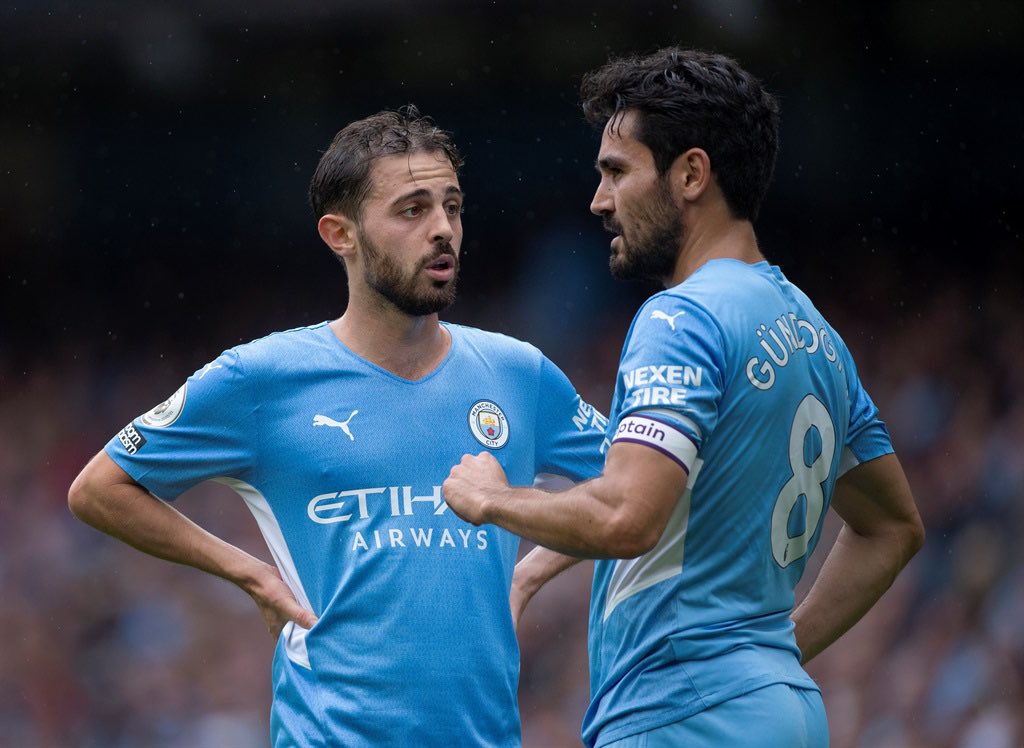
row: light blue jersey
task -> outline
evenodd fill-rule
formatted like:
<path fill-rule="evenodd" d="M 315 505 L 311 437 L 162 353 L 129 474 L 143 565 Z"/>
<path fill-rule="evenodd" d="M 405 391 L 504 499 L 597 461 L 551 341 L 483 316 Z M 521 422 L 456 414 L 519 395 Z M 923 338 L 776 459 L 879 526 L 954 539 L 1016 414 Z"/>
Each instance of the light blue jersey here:
<path fill-rule="evenodd" d="M 538 474 L 556 474 L 578 481 L 600 473 L 606 419 L 581 400 L 562 372 L 533 347 L 505 336 L 447 324 L 453 342 L 446 358 L 431 374 L 417 381 L 403 380 L 353 354 L 325 323 L 272 335 L 227 351 L 195 374 L 168 400 L 124 428 L 107 446 L 107 452 L 130 476 L 160 499 L 171 500 L 200 481 L 215 479 L 233 488 L 252 510 L 282 575 L 299 601 L 320 618 L 309 632 L 289 623 L 280 637 L 274 661 L 271 730 L 275 746 L 519 746 L 517 695 L 519 655 L 507 598 L 520 539 L 495 525 L 473 526 L 454 516 L 442 499 L 441 484 L 464 454 L 490 450 L 515 485 L 530 485 Z"/>
<path fill-rule="evenodd" d="M 626 338 L 618 374 L 608 437 L 648 445 L 680 463 L 690 477 L 657 547 L 637 559 L 597 561 L 590 617 L 591 704 L 582 727 L 585 743 L 598 746 L 683 719 L 736 696 L 776 683 L 817 688 L 801 667 L 790 618 L 795 588 L 817 539 L 837 479 L 847 468 L 892 452 L 889 436 L 859 378 L 847 347 L 805 295 L 772 266 L 725 259 L 708 262 L 683 283 L 654 296 L 641 307 Z"/>

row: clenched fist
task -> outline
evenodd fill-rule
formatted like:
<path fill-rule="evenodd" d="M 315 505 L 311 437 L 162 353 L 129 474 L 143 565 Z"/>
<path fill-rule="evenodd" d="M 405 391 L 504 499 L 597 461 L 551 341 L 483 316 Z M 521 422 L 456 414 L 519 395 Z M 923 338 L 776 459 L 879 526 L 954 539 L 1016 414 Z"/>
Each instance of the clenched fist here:
<path fill-rule="evenodd" d="M 453 467 L 442 488 L 444 498 L 448 506 L 462 519 L 475 525 L 479 525 L 488 522 L 488 509 L 491 502 L 498 498 L 502 490 L 508 488 L 507 478 L 499 462 L 487 451 L 476 455 L 465 454 L 459 464 Z"/>

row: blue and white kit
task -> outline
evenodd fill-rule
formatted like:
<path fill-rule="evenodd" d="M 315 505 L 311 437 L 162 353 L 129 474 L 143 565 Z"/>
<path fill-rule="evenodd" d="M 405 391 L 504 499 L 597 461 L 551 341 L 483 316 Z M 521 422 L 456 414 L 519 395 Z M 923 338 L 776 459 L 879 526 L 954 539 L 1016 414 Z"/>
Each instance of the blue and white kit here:
<path fill-rule="evenodd" d="M 563 373 L 532 346 L 504 336 L 446 323 L 452 345 L 445 359 L 428 377 L 406 381 L 353 354 L 325 323 L 271 335 L 229 350 L 192 376 L 172 397 L 124 428 L 105 448 L 117 464 L 157 498 L 170 501 L 201 481 L 214 479 L 234 488 L 253 512 L 280 572 L 300 603 L 320 618 L 308 632 L 290 623 L 281 634 L 274 660 L 271 730 L 275 746 L 519 746 L 517 695 L 519 656 L 507 596 L 520 539 L 493 525 L 471 526 L 447 510 L 440 484 L 464 454 L 490 450 L 514 485 L 530 485 L 539 474 L 553 474 L 580 481 L 601 473 L 606 419 L 581 399 Z"/>
<path fill-rule="evenodd" d="M 637 559 L 596 562 L 590 621 L 591 706 L 582 725 L 585 744 L 597 746 L 676 722 L 724 701 L 777 682 L 816 690 L 816 685 L 801 667 L 790 616 L 795 588 L 817 539 L 838 477 L 853 466 L 892 452 L 890 438 L 858 376 L 849 350 L 803 292 L 788 281 L 777 267 L 722 259 L 710 261 L 681 284 L 651 297 L 638 311 L 624 345 L 611 412 L 609 439 L 646 444 L 679 463 L 690 477 L 657 547 Z"/>

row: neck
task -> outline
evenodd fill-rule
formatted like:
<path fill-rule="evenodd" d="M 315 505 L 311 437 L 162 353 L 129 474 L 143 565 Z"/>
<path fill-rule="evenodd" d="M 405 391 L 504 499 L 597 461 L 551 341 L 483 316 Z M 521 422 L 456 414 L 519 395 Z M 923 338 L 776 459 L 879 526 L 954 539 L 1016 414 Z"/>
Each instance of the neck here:
<path fill-rule="evenodd" d="M 710 260 L 726 258 L 734 259 L 751 264 L 759 262 L 765 259 L 758 246 L 752 224 L 746 220 L 738 220 L 726 214 L 712 217 L 703 221 L 694 221 L 692 226 L 688 229 L 672 275 L 666 282 L 666 287 L 671 287 L 682 282 Z"/>
<path fill-rule="evenodd" d="M 337 338 L 359 356 L 402 378 L 414 380 L 422 378 L 431 372 L 442 362 L 450 347 L 451 337 L 440 324 L 437 314 L 410 317 L 382 299 L 376 304 L 363 303 L 351 297 L 344 315 L 329 324 Z"/>

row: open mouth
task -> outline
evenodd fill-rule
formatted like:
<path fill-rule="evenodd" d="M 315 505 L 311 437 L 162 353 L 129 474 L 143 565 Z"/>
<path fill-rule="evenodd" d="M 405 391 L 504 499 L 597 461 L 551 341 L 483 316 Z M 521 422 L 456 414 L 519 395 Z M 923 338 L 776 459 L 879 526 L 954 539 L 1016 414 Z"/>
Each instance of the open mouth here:
<path fill-rule="evenodd" d="M 450 280 L 454 275 L 456 264 L 455 258 L 447 254 L 443 254 L 425 266 L 425 270 L 429 276 L 437 280 L 443 281 Z"/>

